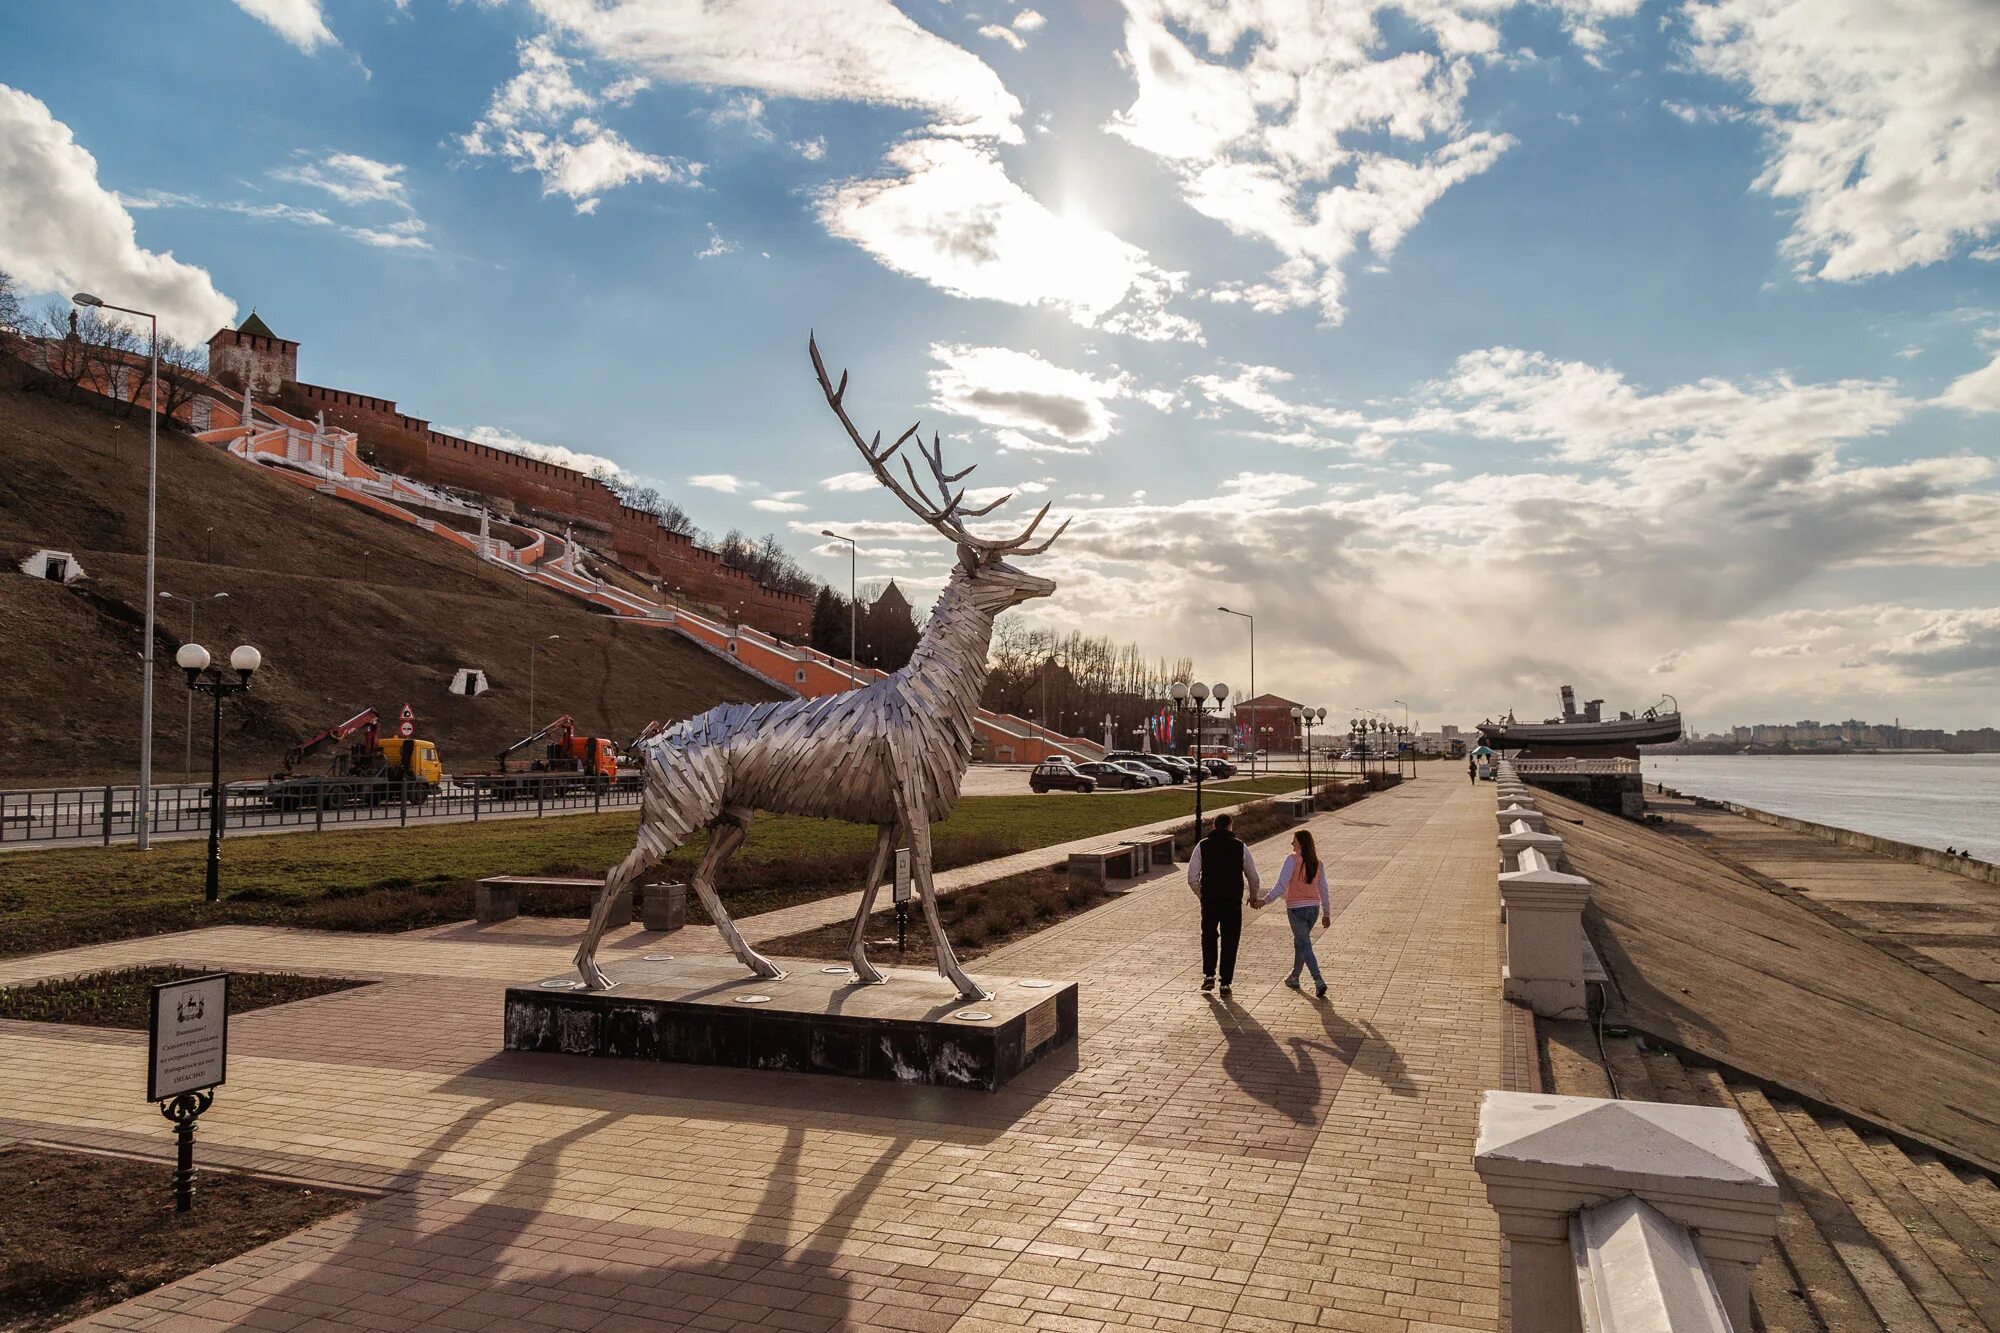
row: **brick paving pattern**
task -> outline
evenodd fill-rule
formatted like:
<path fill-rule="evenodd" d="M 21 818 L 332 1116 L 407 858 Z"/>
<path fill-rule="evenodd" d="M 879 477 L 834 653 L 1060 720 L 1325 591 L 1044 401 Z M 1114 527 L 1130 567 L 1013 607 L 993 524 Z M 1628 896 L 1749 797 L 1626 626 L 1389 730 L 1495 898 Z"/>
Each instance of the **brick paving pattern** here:
<path fill-rule="evenodd" d="M 1279 907 L 1249 917 L 1233 1000 L 1197 993 L 1196 901 L 1175 875 L 981 959 L 976 974 L 1077 977 L 1083 986 L 1079 1045 L 991 1095 L 766 1073 L 500 1053 L 500 992 L 507 983 L 564 972 L 575 925 L 554 938 L 546 921 L 373 937 L 229 927 L 0 962 L 0 983 L 148 960 L 315 970 L 381 978 L 379 984 L 235 1018 L 229 1082 L 201 1126 L 204 1159 L 388 1192 L 365 1207 L 93 1317 L 85 1328 L 454 1329 L 470 1330 L 1164 1328 L 1416 1330 L 1497 1328 L 1502 1267 L 1498 1232 L 1470 1164 L 1479 1091 L 1518 1078 L 1520 1039 L 1499 999 L 1491 796 L 1445 771 L 1313 820 L 1337 890 L 1336 919 L 1318 947 L 1332 990 L 1324 1005 L 1281 987 L 1291 942 Z M 143 1047 L 118 1035 L 0 1022 L 0 1137 L 167 1153 L 172 1141 L 143 1095 Z M 620 932 L 606 966 L 623 950 L 692 951 L 713 932 L 695 927 L 676 937 Z M 1283 837 L 1256 848 L 1267 877 L 1285 852 Z"/>

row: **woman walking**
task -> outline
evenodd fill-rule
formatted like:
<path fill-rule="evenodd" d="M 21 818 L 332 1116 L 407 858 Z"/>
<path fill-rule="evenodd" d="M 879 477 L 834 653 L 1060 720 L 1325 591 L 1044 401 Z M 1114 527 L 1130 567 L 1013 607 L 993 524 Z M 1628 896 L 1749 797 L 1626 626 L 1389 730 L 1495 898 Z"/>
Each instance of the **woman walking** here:
<path fill-rule="evenodd" d="M 1317 855 L 1313 835 L 1302 828 L 1294 833 L 1292 851 L 1283 864 L 1273 888 L 1260 900 L 1254 900 L 1259 908 L 1283 895 L 1294 943 L 1294 958 L 1291 972 L 1285 983 L 1290 989 L 1301 989 L 1301 969 L 1309 969 L 1316 985 L 1316 996 L 1325 997 L 1328 989 L 1312 945 L 1311 934 L 1315 919 L 1323 930 L 1330 925 L 1330 894 L 1324 867 Z"/>

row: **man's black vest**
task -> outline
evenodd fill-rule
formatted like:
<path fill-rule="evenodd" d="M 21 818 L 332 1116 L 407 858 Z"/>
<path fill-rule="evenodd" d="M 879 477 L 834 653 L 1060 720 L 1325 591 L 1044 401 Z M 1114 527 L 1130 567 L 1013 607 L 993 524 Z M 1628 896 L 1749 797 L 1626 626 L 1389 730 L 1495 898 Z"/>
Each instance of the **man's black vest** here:
<path fill-rule="evenodd" d="M 1201 840 L 1201 895 L 1205 903 L 1221 905 L 1241 902 L 1245 888 L 1244 858 L 1248 854 L 1245 844 L 1230 832 L 1218 831 Z"/>

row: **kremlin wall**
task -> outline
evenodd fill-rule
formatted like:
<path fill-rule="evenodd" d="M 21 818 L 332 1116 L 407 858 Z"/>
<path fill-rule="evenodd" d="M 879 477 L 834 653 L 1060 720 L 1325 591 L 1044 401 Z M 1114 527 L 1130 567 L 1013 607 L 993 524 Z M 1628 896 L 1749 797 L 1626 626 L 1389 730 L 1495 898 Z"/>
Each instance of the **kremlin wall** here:
<path fill-rule="evenodd" d="M 683 535 L 666 531 L 652 513 L 627 506 L 601 481 L 584 473 L 432 429 L 428 421 L 401 412 L 396 402 L 375 395 L 301 382 L 297 376 L 298 342 L 277 337 L 254 312 L 238 328 L 219 330 L 209 341 L 209 375 L 220 384 L 307 418 L 322 417 L 327 425 L 355 432 L 363 457 L 380 467 L 432 485 L 488 496 L 498 514 L 559 532 L 570 528 L 578 540 L 686 600 L 711 607 L 721 615 L 789 639 L 803 640 L 809 632 L 812 599 L 765 586 Z"/>

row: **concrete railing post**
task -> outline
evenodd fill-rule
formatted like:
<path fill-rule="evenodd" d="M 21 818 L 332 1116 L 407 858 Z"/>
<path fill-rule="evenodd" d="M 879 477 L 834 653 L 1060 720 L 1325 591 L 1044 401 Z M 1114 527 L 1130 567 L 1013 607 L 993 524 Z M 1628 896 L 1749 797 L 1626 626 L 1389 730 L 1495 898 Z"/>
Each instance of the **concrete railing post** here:
<path fill-rule="evenodd" d="M 1526 1004 L 1541 1016 L 1562 1019 L 1587 1017 L 1583 964 L 1584 944 L 1581 917 L 1589 898 L 1589 882 L 1583 877 L 1556 871 L 1548 857 L 1532 846 L 1519 852 L 1516 871 L 1503 871 L 1497 876 L 1505 914 L 1508 962 L 1502 979 L 1505 997 Z"/>
<path fill-rule="evenodd" d="M 1571 1218 L 1586 1210 L 1633 1195 L 1687 1231 L 1735 1329 L 1751 1329 L 1749 1279 L 1777 1227 L 1781 1207 L 1778 1186 L 1739 1113 L 1719 1108 L 1495 1091 L 1483 1095 L 1475 1163 L 1509 1249 L 1513 1333 L 1579 1333 L 1583 1326 L 1578 1297 L 1578 1271 L 1570 1246 Z M 1675 1328 L 1671 1320 L 1648 1327 Z"/>

